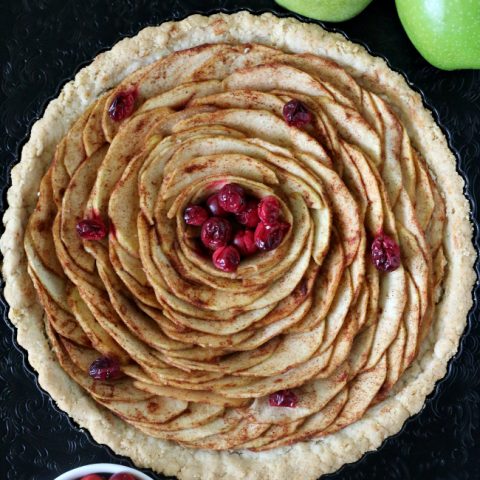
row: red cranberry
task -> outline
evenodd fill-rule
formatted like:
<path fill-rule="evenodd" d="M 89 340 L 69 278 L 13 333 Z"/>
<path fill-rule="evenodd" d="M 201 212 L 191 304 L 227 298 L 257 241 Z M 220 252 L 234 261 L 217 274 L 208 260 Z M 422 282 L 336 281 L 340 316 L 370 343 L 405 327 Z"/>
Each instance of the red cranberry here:
<path fill-rule="evenodd" d="M 300 128 L 306 125 L 311 122 L 312 118 L 312 114 L 303 103 L 298 100 L 291 100 L 284 105 L 283 110 L 283 116 L 285 120 L 289 126 L 294 126 Z"/>
<path fill-rule="evenodd" d="M 100 240 L 106 237 L 107 233 L 107 228 L 105 224 L 100 216 L 96 216 L 95 218 L 87 218 L 82 220 L 77 223 L 76 228 L 78 234 L 82 239 L 91 240 Z"/>
<path fill-rule="evenodd" d="M 186 208 L 184 212 L 184 219 L 186 224 L 196 226 L 200 226 L 210 217 L 206 209 L 200 206 L 196 205 L 191 205 Z"/>
<path fill-rule="evenodd" d="M 104 477 L 101 476 L 96 474 L 89 474 L 91 475 L 87 475 L 83 477 L 82 476 L 80 480 L 105 480 Z"/>
<path fill-rule="evenodd" d="M 232 228 L 230 223 L 227 219 L 218 217 L 211 217 L 203 223 L 201 231 L 201 239 L 203 244 L 209 249 L 214 250 L 227 245 L 231 238 L 232 232 Z"/>
<path fill-rule="evenodd" d="M 249 228 L 255 228 L 258 224 L 260 220 L 258 213 L 258 203 L 255 199 L 251 199 L 247 201 L 245 210 L 244 210 L 236 215 L 236 218 L 239 223 Z"/>
<path fill-rule="evenodd" d="M 96 380 L 111 380 L 119 378 L 122 374 L 121 375 L 120 365 L 117 359 L 108 357 L 101 357 L 91 363 L 89 370 L 89 375 Z"/>
<path fill-rule="evenodd" d="M 240 255 L 238 251 L 235 247 L 231 246 L 225 246 L 217 249 L 213 254 L 212 258 L 214 266 L 218 269 L 227 272 L 235 272 L 240 262 Z"/>
<path fill-rule="evenodd" d="M 228 214 L 220 205 L 219 203 L 218 194 L 213 194 L 208 198 L 206 203 L 207 203 L 208 208 L 213 216 L 220 216 L 220 217 L 224 216 Z"/>
<path fill-rule="evenodd" d="M 236 233 L 234 238 L 233 243 L 238 249 L 242 256 L 248 256 L 256 253 L 258 249 L 256 243 L 255 244 L 254 231 L 252 230 L 241 230 Z"/>
<path fill-rule="evenodd" d="M 371 254 L 372 262 L 379 271 L 388 272 L 396 270 L 400 265 L 400 250 L 399 246 L 392 238 L 385 234 L 382 233 L 375 237 L 371 247 Z"/>
<path fill-rule="evenodd" d="M 267 225 L 261 222 L 257 227 L 254 234 L 255 242 L 257 246 L 260 250 L 267 251 L 274 250 L 280 245 L 289 229 L 291 225 L 286 222 L 279 222 L 273 225 Z"/>
<path fill-rule="evenodd" d="M 233 184 L 226 184 L 218 193 L 218 197 L 219 205 L 227 212 L 234 213 L 236 214 L 242 212 L 246 207 L 247 202 L 246 197 L 245 191 L 240 185 L 232 183 Z"/>
<path fill-rule="evenodd" d="M 283 390 L 276 392 L 269 395 L 269 405 L 273 407 L 286 407 L 293 408 L 297 407 L 298 403 L 297 397 L 293 391 L 289 390 Z"/>
<path fill-rule="evenodd" d="M 120 472 L 110 476 L 109 480 L 137 480 L 136 477 L 129 473 L 125 472 Z"/>
<path fill-rule="evenodd" d="M 135 101 L 138 95 L 137 89 L 133 88 L 128 90 L 118 93 L 112 102 L 108 110 L 109 117 L 113 120 L 117 122 L 121 121 L 130 116 L 131 116 L 135 108 Z"/>
<path fill-rule="evenodd" d="M 258 215 L 261 221 L 267 225 L 272 225 L 278 222 L 280 216 L 281 210 L 281 206 L 279 200 L 274 196 L 268 196 L 263 198 L 260 202 L 258 206 Z"/>

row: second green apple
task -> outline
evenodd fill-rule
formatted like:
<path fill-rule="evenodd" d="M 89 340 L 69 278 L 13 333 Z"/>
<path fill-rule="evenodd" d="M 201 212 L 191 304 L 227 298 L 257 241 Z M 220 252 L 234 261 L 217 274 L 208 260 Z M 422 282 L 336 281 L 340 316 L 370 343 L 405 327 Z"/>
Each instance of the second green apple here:
<path fill-rule="evenodd" d="M 413 44 L 426 60 L 433 65 L 441 69 L 447 70 L 480 68 L 480 0 L 396 0 L 396 7 L 403 26 Z"/>

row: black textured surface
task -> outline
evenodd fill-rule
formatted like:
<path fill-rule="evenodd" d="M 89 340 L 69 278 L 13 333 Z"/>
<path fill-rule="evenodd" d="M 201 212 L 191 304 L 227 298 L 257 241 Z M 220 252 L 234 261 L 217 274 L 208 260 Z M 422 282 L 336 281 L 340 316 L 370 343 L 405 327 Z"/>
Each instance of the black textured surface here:
<path fill-rule="evenodd" d="M 222 8 L 230 11 L 248 7 L 256 10 L 274 9 L 280 13 L 286 12 L 270 0 L 243 1 L 217 0 L 76 0 L 0 0 L 0 185 L 7 185 L 9 168 L 18 160 L 19 151 L 32 124 L 43 112 L 46 102 L 57 94 L 61 86 L 100 51 L 109 48 L 122 37 L 134 35 L 144 26 L 157 24 L 167 19 L 181 18 L 192 12 Z M 474 480 L 480 478 L 480 330 L 477 309 L 470 314 L 469 324 L 456 357 L 450 364 L 447 377 L 439 383 L 420 414 L 409 420 L 400 434 L 387 440 L 377 452 L 368 454 L 355 464 L 345 466 L 336 474 L 324 477 L 329 480 L 411 480 Z M 10 322 L 0 322 L 0 478 L 8 480 L 51 480 L 63 471 L 85 464 L 105 461 L 132 465 L 130 461 L 97 444 L 54 406 L 49 396 L 39 389 L 35 375 L 24 359 L 24 352 L 17 348 Z M 393 68 L 404 72 L 411 83 L 424 92 L 427 103 L 437 111 L 439 121 L 449 133 L 452 147 L 459 153 L 461 173 L 468 179 L 467 191 L 474 205 L 480 194 L 479 164 L 480 160 L 480 71 L 443 72 L 428 65 L 412 47 L 402 29 L 395 12 L 393 1 L 377 0 L 357 18 L 336 26 L 352 39 L 365 43 L 373 53 L 385 56 Z M 154 479 L 166 478 L 150 473 Z M 476 207 L 473 215 L 478 219 Z"/>

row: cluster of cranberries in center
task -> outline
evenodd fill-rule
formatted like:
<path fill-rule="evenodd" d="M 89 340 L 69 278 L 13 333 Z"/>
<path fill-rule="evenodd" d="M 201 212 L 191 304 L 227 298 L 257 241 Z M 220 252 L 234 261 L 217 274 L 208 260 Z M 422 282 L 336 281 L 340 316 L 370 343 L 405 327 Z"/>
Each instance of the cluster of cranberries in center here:
<path fill-rule="evenodd" d="M 211 195 L 202 205 L 190 205 L 185 208 L 183 217 L 186 224 L 195 227 L 200 227 L 199 239 L 204 247 L 210 252 L 213 264 L 216 268 L 225 272 L 235 272 L 240 264 L 241 259 L 251 256 L 260 251 L 270 251 L 276 249 L 282 242 L 290 228 L 290 224 L 282 220 L 281 204 L 277 197 L 271 195 L 259 199 L 246 193 L 243 187 L 234 183 L 225 184 L 217 193 Z"/>

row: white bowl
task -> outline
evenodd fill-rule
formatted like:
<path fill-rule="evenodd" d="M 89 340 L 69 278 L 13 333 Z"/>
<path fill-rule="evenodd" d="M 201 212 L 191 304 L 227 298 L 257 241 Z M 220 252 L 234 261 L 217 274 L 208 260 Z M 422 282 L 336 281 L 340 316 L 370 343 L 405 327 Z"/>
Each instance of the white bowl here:
<path fill-rule="evenodd" d="M 152 478 L 137 470 L 122 465 L 107 463 L 100 463 L 96 464 L 92 464 L 76 468 L 64 473 L 56 478 L 55 480 L 79 480 L 83 476 L 96 473 L 99 474 L 104 473 L 111 474 L 123 472 L 132 474 L 139 480 L 153 480 Z"/>

